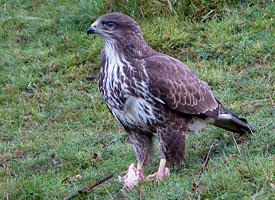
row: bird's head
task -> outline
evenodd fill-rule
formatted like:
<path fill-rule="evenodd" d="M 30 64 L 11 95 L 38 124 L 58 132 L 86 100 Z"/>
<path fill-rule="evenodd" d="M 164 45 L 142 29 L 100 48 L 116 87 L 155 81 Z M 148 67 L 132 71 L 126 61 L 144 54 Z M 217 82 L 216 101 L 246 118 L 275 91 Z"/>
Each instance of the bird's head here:
<path fill-rule="evenodd" d="M 141 35 L 140 29 L 137 22 L 136 22 L 130 17 L 122 13 L 116 12 L 112 12 L 114 13 L 109 13 L 99 17 L 96 21 L 89 26 L 87 30 L 87 34 L 94 34 L 92 33 L 98 34 L 105 40 L 110 40 L 131 39 L 128 37 L 134 36 Z"/>

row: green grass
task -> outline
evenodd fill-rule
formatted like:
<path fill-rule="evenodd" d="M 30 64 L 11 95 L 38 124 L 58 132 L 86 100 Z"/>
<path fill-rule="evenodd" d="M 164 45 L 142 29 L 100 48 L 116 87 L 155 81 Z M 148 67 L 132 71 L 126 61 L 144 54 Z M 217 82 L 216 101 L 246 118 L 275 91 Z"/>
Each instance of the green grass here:
<path fill-rule="evenodd" d="M 114 171 L 114 178 L 97 187 L 86 196 L 78 196 L 79 199 L 248 199 L 274 199 L 275 150 L 274 103 L 275 98 L 274 33 L 274 4 L 270 1 L 248 1 L 242 4 L 235 1 L 171 1 L 171 6 L 165 1 L 128 1 L 128 5 L 120 1 L 26 1 L 22 0 L 12 1 L 0 1 L 0 161 L 0 198 L 21 199 L 61 199 L 88 184 Z M 99 56 L 103 43 L 98 37 L 88 37 L 85 32 L 88 25 L 98 16 L 112 10 L 123 11 L 133 16 L 140 24 L 146 40 L 150 45 L 159 51 L 176 57 L 193 69 L 200 78 L 208 82 L 217 97 L 238 114 L 247 118 L 256 131 L 253 135 L 244 138 L 218 128 L 207 126 L 202 135 L 188 135 L 188 158 L 178 166 L 171 166 L 171 176 L 162 182 L 147 182 L 127 193 L 120 191 L 122 185 L 116 180 L 131 162 L 135 162 L 134 154 L 127 140 L 127 135 L 110 115 L 97 90 L 97 79 L 87 81 L 86 77 L 99 74 Z M 158 155 L 156 150 L 155 160 L 145 173 L 156 171 L 158 161 Z M 210 160 L 204 171 L 200 170 L 209 151 Z M 76 174 L 81 174 L 84 178 L 78 181 L 74 178 Z"/>

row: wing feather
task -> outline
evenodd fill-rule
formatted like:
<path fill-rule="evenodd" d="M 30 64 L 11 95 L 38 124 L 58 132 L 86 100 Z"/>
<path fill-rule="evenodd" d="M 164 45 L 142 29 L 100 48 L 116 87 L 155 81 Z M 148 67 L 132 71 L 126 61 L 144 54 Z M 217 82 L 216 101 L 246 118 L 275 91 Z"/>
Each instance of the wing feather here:
<path fill-rule="evenodd" d="M 171 57 L 164 55 L 156 55 L 145 59 L 146 63 L 146 68 L 149 80 L 149 90 L 152 95 L 166 104 L 170 108 L 182 113 L 189 114 L 201 114 L 214 109 L 218 107 L 218 104 L 212 92 L 206 82 L 199 80 L 195 74 L 188 68 L 179 61 Z"/>

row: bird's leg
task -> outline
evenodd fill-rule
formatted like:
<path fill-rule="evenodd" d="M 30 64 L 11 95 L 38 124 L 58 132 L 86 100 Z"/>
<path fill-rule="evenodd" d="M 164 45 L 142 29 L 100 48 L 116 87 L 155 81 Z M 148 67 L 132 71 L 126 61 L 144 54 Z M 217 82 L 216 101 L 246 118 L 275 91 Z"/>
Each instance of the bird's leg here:
<path fill-rule="evenodd" d="M 139 132 L 131 131 L 129 133 L 130 141 L 132 145 L 135 152 L 136 157 L 138 161 L 137 167 L 136 168 L 133 162 L 129 167 L 125 175 L 123 177 L 119 177 L 120 183 L 121 181 L 124 185 L 124 189 L 130 189 L 135 186 L 138 185 L 139 182 L 144 179 L 143 171 L 143 167 L 144 167 L 150 163 L 152 155 L 152 135 L 144 134 Z"/>
<path fill-rule="evenodd" d="M 158 171 L 152 174 L 151 174 L 146 177 L 147 180 L 162 180 L 169 175 L 169 168 L 165 167 L 166 161 L 166 159 L 161 159 L 160 162 L 159 166 Z"/>
<path fill-rule="evenodd" d="M 121 177 L 119 177 L 119 181 L 124 184 L 124 189 L 130 189 L 137 185 L 138 185 L 139 182 L 144 178 L 142 166 L 142 163 L 138 162 L 137 167 L 136 168 L 133 162 L 130 166 L 129 166 L 125 176 Z"/>

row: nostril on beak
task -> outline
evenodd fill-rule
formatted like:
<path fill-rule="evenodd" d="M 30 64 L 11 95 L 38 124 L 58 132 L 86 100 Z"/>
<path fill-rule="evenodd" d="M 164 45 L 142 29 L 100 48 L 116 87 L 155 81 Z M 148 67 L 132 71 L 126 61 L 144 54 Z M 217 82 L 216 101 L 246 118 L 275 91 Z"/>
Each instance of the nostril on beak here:
<path fill-rule="evenodd" d="M 87 28 L 87 34 L 90 34 L 95 33 L 95 27 L 91 25 Z"/>

